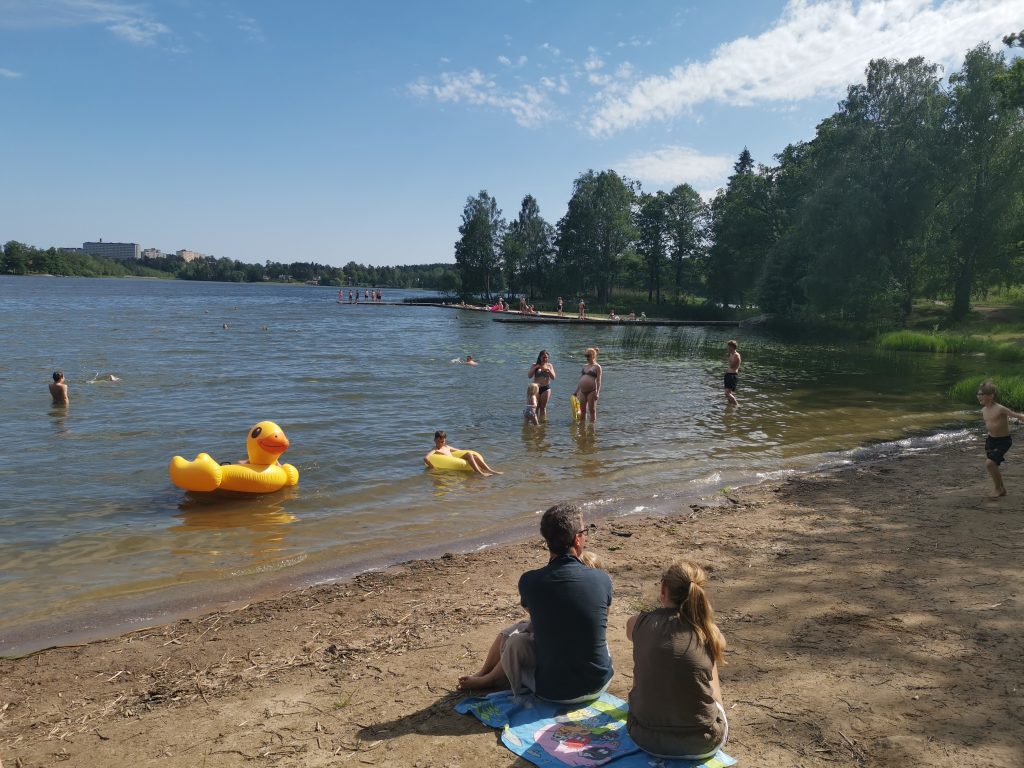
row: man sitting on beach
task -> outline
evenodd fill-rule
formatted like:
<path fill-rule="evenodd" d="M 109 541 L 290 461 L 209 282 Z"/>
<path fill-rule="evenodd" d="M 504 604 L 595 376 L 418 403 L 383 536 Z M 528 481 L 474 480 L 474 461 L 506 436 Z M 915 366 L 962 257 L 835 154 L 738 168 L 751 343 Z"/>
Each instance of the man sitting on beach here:
<path fill-rule="evenodd" d="M 524 572 L 519 581 L 521 604 L 529 612 L 534 634 L 514 634 L 507 639 L 501 653 L 502 666 L 516 695 L 525 690 L 533 691 L 541 698 L 560 703 L 577 703 L 596 699 L 607 687 L 613 673 L 606 637 L 608 613 L 612 598 L 611 580 L 606 572 L 588 567 L 578 559 L 584 550 L 587 533 L 581 507 L 565 502 L 549 508 L 542 517 L 540 528 L 550 553 L 549 563 L 541 569 Z"/>

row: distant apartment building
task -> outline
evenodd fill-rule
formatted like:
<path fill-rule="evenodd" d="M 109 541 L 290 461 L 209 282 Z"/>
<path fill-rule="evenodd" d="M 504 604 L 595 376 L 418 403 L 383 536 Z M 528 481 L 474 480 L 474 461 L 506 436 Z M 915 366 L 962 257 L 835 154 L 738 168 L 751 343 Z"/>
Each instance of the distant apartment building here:
<path fill-rule="evenodd" d="M 190 262 L 198 258 L 203 258 L 204 254 L 190 250 L 184 249 L 176 251 L 176 255 L 181 258 L 186 262 Z"/>
<path fill-rule="evenodd" d="M 82 251 L 86 253 L 114 260 L 123 260 L 138 259 L 140 255 L 140 246 L 136 243 L 104 242 L 101 240 L 98 242 L 83 242 Z"/>
<path fill-rule="evenodd" d="M 141 258 L 154 259 L 163 258 L 167 255 L 161 250 L 156 248 L 146 248 L 141 251 Z"/>

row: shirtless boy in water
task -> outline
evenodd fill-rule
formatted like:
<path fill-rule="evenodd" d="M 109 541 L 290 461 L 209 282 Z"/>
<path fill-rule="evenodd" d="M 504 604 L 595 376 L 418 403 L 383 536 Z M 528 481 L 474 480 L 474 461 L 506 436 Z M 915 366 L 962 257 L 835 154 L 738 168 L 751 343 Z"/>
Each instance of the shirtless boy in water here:
<path fill-rule="evenodd" d="M 54 404 L 65 405 L 69 404 L 68 387 L 64 379 L 64 374 L 60 371 L 55 371 L 52 375 L 53 381 L 48 385 Z"/>
<path fill-rule="evenodd" d="M 724 387 L 727 400 L 730 405 L 737 405 L 738 401 L 734 394 L 738 384 L 738 375 L 742 360 L 737 348 L 737 342 L 730 339 L 727 343 L 727 354 L 726 359 L 727 371 L 724 377 Z"/>
<path fill-rule="evenodd" d="M 1013 417 L 1020 421 L 1024 420 L 1024 415 L 1015 412 L 997 402 L 998 390 L 991 381 L 985 381 L 979 386 L 977 397 L 982 406 L 982 415 L 986 425 L 987 435 L 985 445 L 986 457 L 986 467 L 993 481 L 995 491 L 989 498 L 994 499 L 1007 495 L 999 467 L 1012 444 L 1010 433 L 1009 418 Z"/>

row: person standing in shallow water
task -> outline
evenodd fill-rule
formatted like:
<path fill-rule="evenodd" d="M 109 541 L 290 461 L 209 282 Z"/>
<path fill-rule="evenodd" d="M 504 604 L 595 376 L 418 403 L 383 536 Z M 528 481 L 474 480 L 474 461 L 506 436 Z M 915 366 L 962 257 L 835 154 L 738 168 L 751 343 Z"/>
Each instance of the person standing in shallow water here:
<path fill-rule="evenodd" d="M 597 401 L 600 395 L 603 371 L 602 366 L 597 363 L 598 348 L 590 347 L 585 350 L 586 364 L 582 367 L 580 376 L 575 393 L 580 403 L 582 421 L 586 421 L 588 415 L 592 423 L 597 421 Z"/>
<path fill-rule="evenodd" d="M 546 415 L 546 409 L 550 396 L 551 383 L 556 377 L 555 370 L 550 361 L 550 355 L 546 350 L 542 350 L 538 355 L 536 362 L 528 369 L 528 376 L 539 388 L 537 410 L 537 414 L 540 418 Z"/>
<path fill-rule="evenodd" d="M 742 360 L 741 356 L 737 348 L 737 343 L 734 339 L 727 342 L 727 352 L 726 359 L 727 371 L 724 377 L 724 388 L 727 401 L 729 405 L 738 405 L 738 401 L 735 394 L 738 384 L 738 376 Z"/>
<path fill-rule="evenodd" d="M 69 405 L 69 400 L 68 387 L 64 379 L 64 375 L 60 370 L 53 372 L 52 377 L 53 381 L 48 386 L 54 404 L 63 405 Z"/>

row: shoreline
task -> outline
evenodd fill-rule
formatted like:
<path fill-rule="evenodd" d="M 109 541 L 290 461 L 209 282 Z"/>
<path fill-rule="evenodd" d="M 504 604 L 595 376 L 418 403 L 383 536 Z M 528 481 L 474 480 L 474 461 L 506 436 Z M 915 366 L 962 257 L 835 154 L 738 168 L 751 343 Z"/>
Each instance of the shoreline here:
<path fill-rule="evenodd" d="M 77 646 L 220 612 L 231 612 L 248 604 L 272 600 L 306 589 L 349 581 L 363 574 L 384 571 L 410 561 L 437 558 L 446 553 L 467 554 L 524 541 L 532 532 L 535 522 L 524 518 L 489 532 L 447 542 L 435 542 L 412 549 L 396 550 L 339 561 L 317 552 L 309 566 L 279 571 L 273 577 L 255 582 L 238 583 L 227 581 L 204 584 L 200 597 L 188 589 L 170 587 L 140 595 L 130 592 L 99 602 L 76 605 L 58 619 L 31 619 L 0 630 L 0 658 L 18 658 L 54 648 Z M 756 488 L 763 484 L 824 472 L 842 471 L 852 466 L 897 458 L 910 451 L 931 450 L 934 445 L 956 444 L 963 429 L 952 427 L 935 432 L 928 431 L 895 440 L 881 440 L 844 451 L 822 454 L 820 463 L 807 467 L 781 469 L 770 474 L 753 474 L 742 483 L 729 485 L 729 493 Z M 609 511 L 604 500 L 584 504 L 590 519 L 602 524 L 639 515 L 656 519 L 671 514 L 674 506 L 694 504 L 712 505 L 728 503 L 721 490 L 709 485 L 684 494 L 655 499 L 640 507 L 624 499 Z"/>
<path fill-rule="evenodd" d="M 1024 632 L 1022 544 L 1024 460 L 1012 454 L 1003 471 L 1011 496 L 991 503 L 980 443 L 970 442 L 734 489 L 718 505 L 692 504 L 667 517 L 629 516 L 601 520 L 589 546 L 603 558 L 616 590 L 607 633 L 616 669 L 610 692 L 627 696 L 633 664 L 623 630 L 627 617 L 652 597 L 659 572 L 673 557 L 690 556 L 710 568 L 709 593 L 730 648 L 721 681 L 732 733 L 727 752 L 747 766 L 1017 766 L 1024 758 L 1019 638 Z M 52 648 L 17 659 L 0 659 L 0 760 L 23 766 L 193 765 L 230 766 L 249 760 L 291 766 L 362 764 L 405 766 L 496 765 L 512 761 L 491 730 L 451 709 L 462 696 L 454 687 L 457 675 L 476 669 L 497 629 L 521 617 L 516 591 L 517 575 L 545 560 L 538 535 L 485 550 L 406 562 L 338 583 L 297 590 L 281 597 L 78 646 Z"/>

